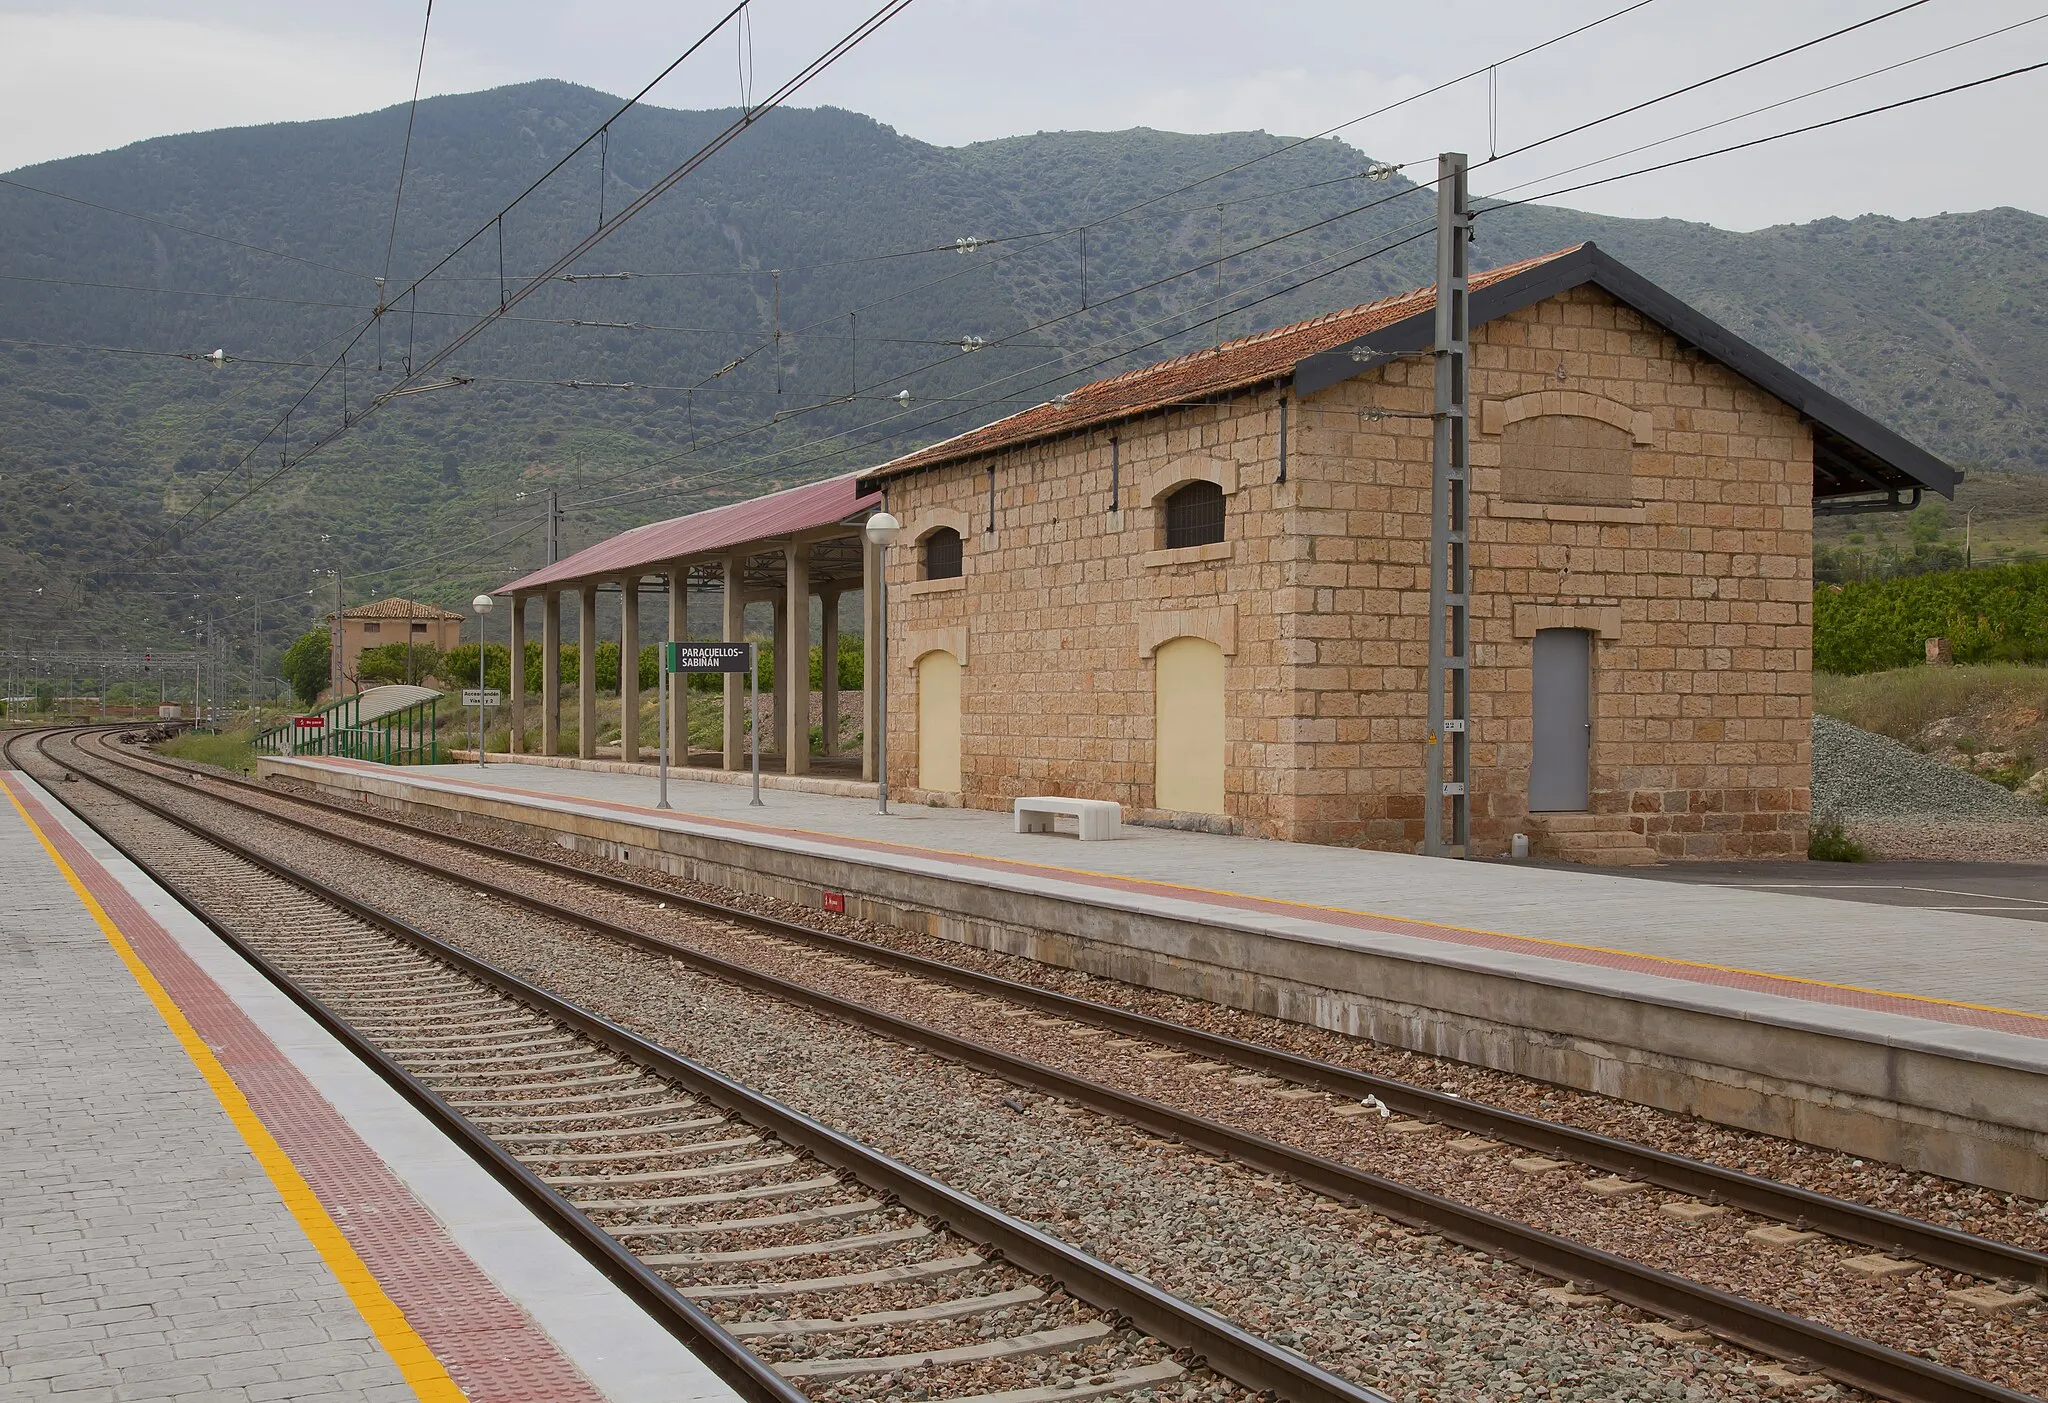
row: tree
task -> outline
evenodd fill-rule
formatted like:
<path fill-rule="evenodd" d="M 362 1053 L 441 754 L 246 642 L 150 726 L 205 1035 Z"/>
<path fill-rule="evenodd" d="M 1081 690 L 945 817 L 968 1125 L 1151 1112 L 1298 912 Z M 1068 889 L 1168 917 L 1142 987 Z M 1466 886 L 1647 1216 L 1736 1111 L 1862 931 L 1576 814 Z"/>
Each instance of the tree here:
<path fill-rule="evenodd" d="M 430 644 L 398 642 L 365 649 L 358 655 L 356 670 L 358 677 L 366 684 L 393 684 L 418 681 L 430 675 L 435 675 L 440 662 L 440 654 Z M 408 667 L 412 676 L 408 680 Z"/>
<path fill-rule="evenodd" d="M 331 642 L 329 633 L 324 627 L 306 632 L 284 652 L 281 661 L 283 672 L 301 705 L 311 707 L 329 681 L 331 669 Z"/>

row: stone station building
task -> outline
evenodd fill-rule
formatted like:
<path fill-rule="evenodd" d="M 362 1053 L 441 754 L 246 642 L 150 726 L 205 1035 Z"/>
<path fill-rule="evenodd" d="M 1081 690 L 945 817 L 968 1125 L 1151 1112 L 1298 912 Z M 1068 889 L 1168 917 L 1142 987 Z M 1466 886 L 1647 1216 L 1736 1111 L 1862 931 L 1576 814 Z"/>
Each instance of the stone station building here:
<path fill-rule="evenodd" d="M 1426 289 L 1246 338 L 1100 382 L 861 474 L 906 529 L 889 559 L 890 785 L 904 799 L 1002 809 L 1016 796 L 1046 793 L 1120 801 L 1128 817 L 1281 839 L 1412 851 L 1421 837 L 1425 769 L 1433 291 Z M 1816 512 L 1907 508 L 1929 490 L 1950 496 L 1960 474 L 1588 245 L 1471 277 L 1471 852 L 1497 855 L 1525 831 L 1539 854 L 1606 862 L 1805 855 L 1810 786 L 1812 524 Z"/>

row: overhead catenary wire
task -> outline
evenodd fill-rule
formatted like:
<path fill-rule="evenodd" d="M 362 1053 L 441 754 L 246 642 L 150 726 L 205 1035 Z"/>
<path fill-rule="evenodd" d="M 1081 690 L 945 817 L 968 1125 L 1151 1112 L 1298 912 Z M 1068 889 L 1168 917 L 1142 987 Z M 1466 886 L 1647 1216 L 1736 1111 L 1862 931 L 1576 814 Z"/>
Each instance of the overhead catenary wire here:
<path fill-rule="evenodd" d="M 372 399 L 357 418 L 320 437 L 296 459 L 286 461 L 275 473 L 267 474 L 227 504 L 201 520 L 195 530 L 204 528 L 343 434 L 355 423 L 370 416 L 410 381 L 426 374 L 473 339 L 537 286 L 537 282 L 528 282 L 517 288 L 496 312 L 487 313 L 477 323 L 421 363 L 409 363 L 404 381 Z M 551 265 L 549 272 L 560 271 L 597 244 L 754 123 L 755 113 L 749 113 L 744 119 L 727 128 L 699 151 Z M 785 101 L 914 1 L 891 0 L 799 73 L 761 107 L 762 112 Z M 492 226 L 594 138 L 588 136 L 460 246 L 410 283 L 403 295 L 410 301 L 424 282 Z M 618 119 L 687 58 L 699 50 L 744 7 L 745 0 L 729 12 L 606 121 L 606 126 Z M 203 505 L 204 498 L 188 507 L 172 525 L 180 525 Z M 325 371 L 297 402 L 302 405 L 328 376 Z"/>

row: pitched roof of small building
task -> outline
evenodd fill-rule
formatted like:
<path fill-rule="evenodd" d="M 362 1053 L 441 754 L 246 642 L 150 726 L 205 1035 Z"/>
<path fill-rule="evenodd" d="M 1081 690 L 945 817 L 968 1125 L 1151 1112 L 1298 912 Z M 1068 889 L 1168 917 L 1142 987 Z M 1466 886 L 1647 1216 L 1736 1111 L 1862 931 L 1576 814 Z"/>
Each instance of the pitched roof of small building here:
<path fill-rule="evenodd" d="M 418 602 L 396 597 L 385 597 L 366 604 L 348 607 L 342 612 L 345 619 L 411 619 L 417 621 L 429 621 L 437 619 L 461 620 L 464 615 L 434 604 Z"/>
<path fill-rule="evenodd" d="M 1427 351 L 1434 339 L 1435 288 L 1430 286 L 1227 342 L 1076 388 L 1061 397 L 896 458 L 859 475 L 862 486 L 878 485 L 900 475 L 1115 423 L 1175 405 L 1212 400 L 1265 385 L 1289 381 L 1302 396 L 1376 368 L 1397 357 Z M 1962 473 L 1844 402 L 1588 243 L 1470 275 L 1470 321 L 1475 327 L 1586 283 L 1598 286 L 1679 339 L 1800 410 L 1815 427 L 1815 498 L 1930 489 L 1950 496 Z"/>

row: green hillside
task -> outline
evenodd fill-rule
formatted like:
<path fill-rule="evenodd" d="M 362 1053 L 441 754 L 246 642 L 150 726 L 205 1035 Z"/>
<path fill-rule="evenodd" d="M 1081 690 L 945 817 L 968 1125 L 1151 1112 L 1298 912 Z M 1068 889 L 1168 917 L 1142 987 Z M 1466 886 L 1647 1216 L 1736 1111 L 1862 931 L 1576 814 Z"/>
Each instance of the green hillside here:
<path fill-rule="evenodd" d="M 358 600 L 374 589 L 456 602 L 540 558 L 537 502 L 552 487 L 570 504 L 566 549 L 627 525 L 877 460 L 1120 368 L 1430 280 L 1428 239 L 1266 301 L 1274 287 L 1354 260 L 1387 231 L 1428 220 L 1431 198 L 1419 192 L 1225 263 L 1219 325 L 1214 269 L 1121 297 L 1178 269 L 1400 190 L 1359 179 L 1368 159 L 1338 142 L 1315 142 L 1090 232 L 1084 257 L 1078 237 L 1018 237 L 962 255 L 953 241 L 1067 229 L 1281 144 L 1268 134 L 1048 133 L 952 149 L 927 146 L 844 110 L 776 111 L 579 266 L 635 276 L 552 283 L 450 365 L 471 385 L 404 398 L 213 525 L 204 518 L 278 465 L 283 444 L 255 439 L 313 378 L 310 368 L 256 362 L 323 362 L 375 302 L 404 110 L 341 119 L 179 136 L 12 173 L 22 181 L 290 253 L 311 266 L 0 186 L 0 600 L 15 638 L 160 639 L 198 614 L 263 602 L 274 649 L 318 614 L 338 565 Z M 1480 222 L 1479 261 L 1498 263 L 1588 238 L 1953 461 L 2021 473 L 2048 466 L 2048 219 L 2008 209 L 1905 222 L 1872 217 L 1751 233 L 1526 206 Z M 614 108 L 612 97 L 546 81 L 422 103 L 393 268 L 397 287 L 459 241 Z M 349 357 L 349 410 L 499 296 L 496 232 L 458 259 Z M 616 211 L 733 115 L 639 109 L 615 128 L 605 156 L 604 206 Z M 505 271 L 531 271 L 597 223 L 600 168 L 586 152 L 504 224 Z M 333 427 L 345 406 L 332 382 L 292 422 L 293 444 Z M 242 358 L 220 369 L 135 351 L 209 353 Z M 966 351 L 965 337 L 1019 342 Z"/>

